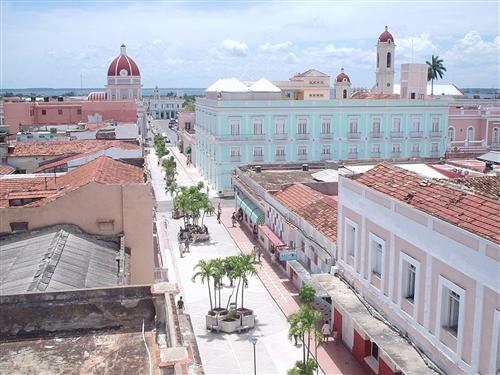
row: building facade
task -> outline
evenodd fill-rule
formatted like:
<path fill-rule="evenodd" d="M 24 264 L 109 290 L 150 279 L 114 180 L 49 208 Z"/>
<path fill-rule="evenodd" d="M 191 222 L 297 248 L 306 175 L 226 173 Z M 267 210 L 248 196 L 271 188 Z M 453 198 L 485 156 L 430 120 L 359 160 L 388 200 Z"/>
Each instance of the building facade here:
<path fill-rule="evenodd" d="M 231 186 L 231 173 L 235 166 L 244 164 L 302 162 L 326 160 L 377 160 L 390 159 L 403 160 L 411 158 L 440 158 L 444 156 L 446 145 L 446 126 L 448 122 L 448 104 L 441 101 L 366 100 L 316 101 L 295 100 L 244 100 L 244 94 L 238 99 L 225 99 L 223 92 L 220 98 L 198 98 L 196 102 L 196 165 L 207 179 L 221 194 Z"/>
<path fill-rule="evenodd" d="M 178 115 L 178 128 L 179 146 L 181 150 L 186 156 L 191 163 L 196 167 L 196 148 L 195 144 L 196 140 L 195 135 L 195 112 L 181 111 Z"/>
<path fill-rule="evenodd" d="M 381 94 L 393 94 L 394 88 L 394 80 L 395 68 L 394 64 L 395 58 L 395 47 L 393 35 L 388 30 L 387 25 L 384 32 L 379 36 L 377 44 L 377 58 L 375 74 L 376 72 L 376 82 L 372 91 Z"/>
<path fill-rule="evenodd" d="M 339 189 L 337 243 L 338 247 L 337 266 L 342 279 L 347 281 L 368 304 L 375 308 L 386 320 L 395 326 L 447 374 L 496 374 L 500 368 L 500 287 L 499 283 L 500 235 L 496 221 L 500 206 L 497 198 L 481 191 L 474 191 L 448 183 L 434 181 L 385 163 L 359 176 L 339 179 Z M 334 299 L 332 315 L 334 331 L 343 332 L 350 313 L 339 307 Z M 491 181 L 479 180 L 477 186 L 498 186 L 498 177 L 488 177 Z M 342 339 L 352 347 L 352 335 Z"/>
<path fill-rule="evenodd" d="M 174 96 L 161 96 L 158 86 L 156 86 L 153 93 L 153 96 L 145 98 L 145 102 L 147 109 L 149 113 L 155 120 L 168 119 L 175 119 L 178 117 L 178 113 L 182 110 L 182 106 L 185 99 Z"/>

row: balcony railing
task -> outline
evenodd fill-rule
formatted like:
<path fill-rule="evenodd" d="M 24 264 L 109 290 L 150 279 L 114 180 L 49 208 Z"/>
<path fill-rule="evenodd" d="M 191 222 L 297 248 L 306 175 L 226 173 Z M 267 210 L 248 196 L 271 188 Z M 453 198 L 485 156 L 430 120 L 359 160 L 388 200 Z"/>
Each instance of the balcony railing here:
<path fill-rule="evenodd" d="M 156 268 L 153 268 L 155 283 L 162 282 L 167 282 L 168 280 L 168 269 L 166 268 L 154 267 Z"/>
<path fill-rule="evenodd" d="M 374 158 L 380 158 L 381 156 L 381 152 L 379 151 L 372 151 L 371 153 L 371 157 Z"/>
<path fill-rule="evenodd" d="M 420 157 L 420 151 L 411 151 L 411 157 Z"/>
<path fill-rule="evenodd" d="M 240 162 L 241 160 L 241 155 L 231 155 L 230 158 L 230 162 Z"/>
<path fill-rule="evenodd" d="M 401 152 L 399 151 L 392 151 L 391 153 L 391 157 L 394 158 L 400 158 L 401 156 Z"/>
<path fill-rule="evenodd" d="M 274 135 L 274 139 L 279 140 L 284 140 L 288 139 L 288 137 L 287 133 L 275 133 Z"/>
<path fill-rule="evenodd" d="M 260 162 L 264 160 L 264 159 L 263 155 L 253 155 L 253 160 L 256 162 Z"/>
<path fill-rule="evenodd" d="M 383 138 L 383 132 L 379 131 L 377 132 L 372 132 L 370 133 L 370 137 L 374 139 L 378 139 Z"/>
<path fill-rule="evenodd" d="M 357 159 L 358 157 L 358 152 L 349 152 L 348 155 L 348 159 Z"/>
<path fill-rule="evenodd" d="M 393 139 L 400 139 L 404 137 L 404 136 L 403 132 L 399 131 L 391 131 L 390 133 L 390 137 Z"/>
<path fill-rule="evenodd" d="M 430 137 L 433 138 L 440 138 L 442 133 L 441 131 L 431 131 L 430 133 Z"/>
<path fill-rule="evenodd" d="M 329 153 L 322 153 L 321 156 L 321 160 L 331 160 L 331 154 Z"/>
<path fill-rule="evenodd" d="M 297 154 L 297 160 L 302 160 L 300 161 L 306 160 L 308 159 L 308 155 L 306 154 Z"/>
<path fill-rule="evenodd" d="M 306 140 L 310 138 L 310 134 L 308 133 L 297 133 L 295 137 L 298 140 Z"/>
<path fill-rule="evenodd" d="M 321 133 L 320 135 L 320 139 L 332 139 L 333 137 L 333 133 Z"/>
<path fill-rule="evenodd" d="M 239 141 L 258 140 L 265 140 L 266 135 L 264 134 L 234 134 L 232 135 L 214 135 L 214 138 L 218 141 Z"/>
<path fill-rule="evenodd" d="M 423 136 L 423 131 L 411 131 L 410 133 L 410 137 L 413 138 L 422 138 Z"/>
<path fill-rule="evenodd" d="M 285 161 L 286 159 L 286 155 L 276 155 L 275 158 L 276 161 Z"/>
<path fill-rule="evenodd" d="M 360 139 L 361 137 L 361 133 L 357 132 L 350 132 L 347 134 L 347 138 L 350 139 Z"/>

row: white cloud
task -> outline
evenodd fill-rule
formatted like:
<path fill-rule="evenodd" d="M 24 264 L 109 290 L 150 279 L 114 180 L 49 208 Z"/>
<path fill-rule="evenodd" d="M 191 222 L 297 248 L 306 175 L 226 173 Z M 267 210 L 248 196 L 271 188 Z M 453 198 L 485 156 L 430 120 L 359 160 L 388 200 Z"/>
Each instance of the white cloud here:
<path fill-rule="evenodd" d="M 267 42 L 264 44 L 259 46 L 259 50 L 266 52 L 276 52 L 289 49 L 292 45 L 292 41 L 285 41 L 285 42 L 273 44 Z"/>
<path fill-rule="evenodd" d="M 463 38 L 456 41 L 450 50 L 446 52 L 445 56 L 454 62 L 472 62 L 479 63 L 488 60 L 489 62 L 496 63 L 498 68 L 498 58 L 500 50 L 500 35 L 496 37 L 493 42 L 489 42 L 482 39 L 481 35 L 476 31 L 470 31 Z"/>
<path fill-rule="evenodd" d="M 248 47 L 246 43 L 233 40 L 229 39 L 227 39 L 222 43 L 221 48 L 221 49 L 226 55 L 239 57 L 243 57 L 247 56 L 248 52 Z"/>

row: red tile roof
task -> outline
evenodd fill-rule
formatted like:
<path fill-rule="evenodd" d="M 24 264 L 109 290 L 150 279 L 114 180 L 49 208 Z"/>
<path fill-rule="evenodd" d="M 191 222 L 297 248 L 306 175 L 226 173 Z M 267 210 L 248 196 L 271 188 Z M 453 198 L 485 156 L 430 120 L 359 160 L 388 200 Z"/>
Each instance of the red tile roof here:
<path fill-rule="evenodd" d="M 289 186 L 280 191 L 273 194 L 280 202 L 299 216 L 303 218 L 327 237 L 334 242 L 336 241 L 337 227 L 337 202 L 335 198 L 321 193 L 303 184 L 298 183 Z"/>
<path fill-rule="evenodd" d="M 137 144 L 112 140 L 77 140 L 73 141 L 64 141 L 22 142 L 17 142 L 12 150 L 9 150 L 9 156 L 25 157 L 32 156 L 49 156 L 72 155 L 107 149 L 113 147 L 118 147 L 124 149 L 140 149 Z"/>
<path fill-rule="evenodd" d="M 62 176 L 56 177 L 10 178 L 0 179 L 0 207 L 9 207 L 9 199 L 17 199 L 44 198 L 26 205 L 26 207 L 40 206 L 49 201 L 54 200 L 68 192 L 75 190 L 91 182 L 95 182 L 103 184 L 116 184 L 139 183 L 144 182 L 142 168 L 130 165 L 105 156 L 102 156 Z"/>
<path fill-rule="evenodd" d="M 6 175 L 11 174 L 16 170 L 15 168 L 5 164 L 0 164 L 0 175 Z"/>
<path fill-rule="evenodd" d="M 417 174 L 392 165 L 388 163 L 382 163 L 365 173 L 351 178 L 362 184 L 410 205 L 420 210 L 475 234 L 500 244 L 500 225 L 498 225 L 498 216 L 500 212 L 500 200 L 462 189 L 447 182 L 427 179 Z"/>

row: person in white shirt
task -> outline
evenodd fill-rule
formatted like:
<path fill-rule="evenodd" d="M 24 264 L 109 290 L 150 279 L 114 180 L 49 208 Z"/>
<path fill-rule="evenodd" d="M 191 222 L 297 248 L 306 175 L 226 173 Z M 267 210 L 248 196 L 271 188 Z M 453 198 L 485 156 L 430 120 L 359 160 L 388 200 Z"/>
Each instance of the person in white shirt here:
<path fill-rule="evenodd" d="M 328 322 L 326 321 L 325 321 L 321 329 L 321 333 L 323 334 L 324 342 L 328 342 L 328 337 L 330 336 L 331 332 L 330 326 Z"/>

